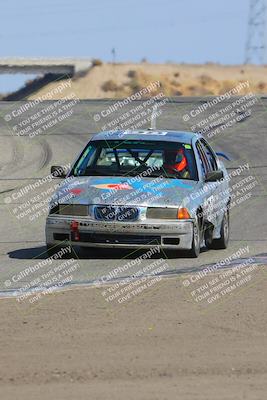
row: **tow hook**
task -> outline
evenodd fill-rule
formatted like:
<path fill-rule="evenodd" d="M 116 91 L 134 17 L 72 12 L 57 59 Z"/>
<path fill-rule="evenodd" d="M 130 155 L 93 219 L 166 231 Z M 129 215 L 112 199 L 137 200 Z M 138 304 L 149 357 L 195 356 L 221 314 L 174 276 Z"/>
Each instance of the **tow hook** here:
<path fill-rule="evenodd" d="M 70 225 L 71 235 L 71 240 L 74 241 L 78 241 L 80 240 L 79 223 L 79 222 L 74 220 L 70 222 L 72 223 Z"/>

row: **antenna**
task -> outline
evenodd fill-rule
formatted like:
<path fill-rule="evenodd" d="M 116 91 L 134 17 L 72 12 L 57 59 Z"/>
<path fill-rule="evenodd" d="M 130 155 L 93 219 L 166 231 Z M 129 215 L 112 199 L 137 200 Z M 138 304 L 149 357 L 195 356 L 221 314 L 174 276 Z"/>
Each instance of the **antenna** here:
<path fill-rule="evenodd" d="M 248 33 L 245 54 L 245 64 L 252 63 L 257 63 L 264 64 L 266 60 L 266 18 L 266 0 L 250 0 L 249 16 L 248 27 Z"/>
<path fill-rule="evenodd" d="M 151 125 L 149 129 L 150 130 L 156 130 L 156 126 L 157 110 L 157 104 L 154 104 L 152 109 L 151 118 Z"/>

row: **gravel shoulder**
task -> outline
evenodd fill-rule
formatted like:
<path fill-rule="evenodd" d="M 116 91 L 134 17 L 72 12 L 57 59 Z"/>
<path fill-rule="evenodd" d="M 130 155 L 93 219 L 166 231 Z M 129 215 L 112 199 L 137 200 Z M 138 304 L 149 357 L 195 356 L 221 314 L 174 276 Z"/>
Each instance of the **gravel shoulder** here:
<path fill-rule="evenodd" d="M 165 279 L 121 307 L 106 303 L 101 293 L 102 288 L 77 289 L 46 295 L 34 305 L 20 304 L 14 299 L 4 299 L 0 300 L 1 332 L 1 354 L 0 369 L 1 397 L 6 400 L 18 398 L 30 400 L 37 398 L 41 400 L 53 398 L 58 399 L 141 399 L 220 400 L 263 399 L 267 389 L 267 373 L 266 294 L 267 284 L 264 273 L 261 278 L 237 294 L 230 294 L 220 303 L 201 308 L 193 302 L 178 278 Z"/>

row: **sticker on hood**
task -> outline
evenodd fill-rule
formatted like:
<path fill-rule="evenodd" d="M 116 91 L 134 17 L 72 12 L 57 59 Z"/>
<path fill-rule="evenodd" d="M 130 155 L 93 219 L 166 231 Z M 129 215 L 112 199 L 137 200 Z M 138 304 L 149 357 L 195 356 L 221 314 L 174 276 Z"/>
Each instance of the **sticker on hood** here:
<path fill-rule="evenodd" d="M 91 186 L 99 189 L 108 190 L 130 190 L 134 188 L 127 183 L 110 183 L 108 184 L 99 184 L 91 185 Z"/>

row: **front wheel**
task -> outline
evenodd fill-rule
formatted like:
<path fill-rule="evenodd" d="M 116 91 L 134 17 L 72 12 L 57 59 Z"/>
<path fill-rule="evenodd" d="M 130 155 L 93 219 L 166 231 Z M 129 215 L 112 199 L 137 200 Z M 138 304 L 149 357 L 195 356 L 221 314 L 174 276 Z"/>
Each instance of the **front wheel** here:
<path fill-rule="evenodd" d="M 214 239 L 212 243 L 212 247 L 215 249 L 226 249 L 228 246 L 229 241 L 230 225 L 230 221 L 229 210 L 227 209 L 224 214 L 221 226 L 220 233 L 221 237 L 218 239 Z"/>
<path fill-rule="evenodd" d="M 193 232 L 192 247 L 189 251 L 188 254 L 191 258 L 196 258 L 198 257 L 200 253 L 201 239 L 200 237 L 201 233 L 199 221 L 198 221 L 194 224 L 193 228 Z"/>

